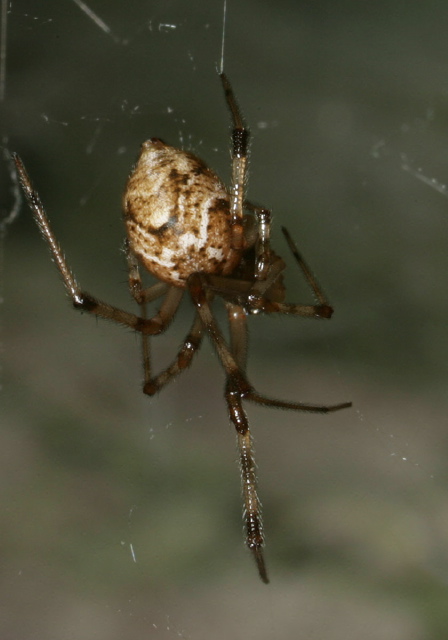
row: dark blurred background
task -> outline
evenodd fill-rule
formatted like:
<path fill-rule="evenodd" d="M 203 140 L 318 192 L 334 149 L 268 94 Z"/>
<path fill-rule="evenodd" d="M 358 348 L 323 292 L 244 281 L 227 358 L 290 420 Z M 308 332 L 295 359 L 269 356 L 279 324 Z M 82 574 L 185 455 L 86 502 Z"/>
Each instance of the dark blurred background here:
<path fill-rule="evenodd" d="M 279 227 L 287 225 L 336 308 L 331 323 L 272 317 L 250 319 L 249 377 L 260 391 L 279 397 L 326 404 L 353 400 L 353 409 L 325 417 L 247 407 L 256 440 L 271 586 L 262 585 L 243 542 L 239 477 L 234 438 L 222 396 L 223 376 L 211 347 L 207 343 L 190 371 L 152 400 L 143 395 L 139 340 L 130 331 L 74 313 L 27 206 L 2 234 L 1 293 L 1 528 L 0 637 L 5 640 L 27 638 L 101 640 L 153 638 L 223 639 L 445 640 L 448 632 L 448 404 L 447 399 L 448 317 L 448 4 L 436 0 L 403 2 L 228 0 L 224 63 L 253 136 L 248 198 L 274 210 L 273 246 L 288 260 L 288 299 L 307 303 L 312 298 L 287 250 Z M 78 2 L 14 0 L 8 5 L 4 99 L 1 105 L 2 146 L 23 156 L 70 263 L 82 285 L 100 298 L 132 310 L 126 279 L 120 202 L 125 182 L 143 140 L 154 136 L 197 153 L 229 181 L 229 120 L 216 71 L 221 56 L 222 2 L 88 0 L 88 6 Z M 185 304 L 173 328 L 153 346 L 155 366 L 162 367 L 172 359 L 191 320 L 191 305 Z M 10 164 L 2 159 L 2 217 L 14 206 Z"/>

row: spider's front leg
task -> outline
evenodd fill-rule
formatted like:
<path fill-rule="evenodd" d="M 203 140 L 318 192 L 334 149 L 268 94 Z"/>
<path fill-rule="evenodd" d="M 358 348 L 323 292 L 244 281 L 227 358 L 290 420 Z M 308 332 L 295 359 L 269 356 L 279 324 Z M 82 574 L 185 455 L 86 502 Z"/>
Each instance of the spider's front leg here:
<path fill-rule="evenodd" d="M 144 334 L 154 335 L 163 332 L 171 319 L 163 310 L 163 304 L 160 312 L 150 319 L 138 316 L 115 307 L 97 299 L 81 289 L 77 283 L 74 275 L 68 266 L 60 246 L 52 229 L 39 196 L 33 187 L 23 163 L 17 154 L 12 154 L 20 181 L 27 200 L 42 234 L 49 247 L 54 262 L 62 277 L 65 288 L 75 308 L 118 323 L 131 328 Z"/>

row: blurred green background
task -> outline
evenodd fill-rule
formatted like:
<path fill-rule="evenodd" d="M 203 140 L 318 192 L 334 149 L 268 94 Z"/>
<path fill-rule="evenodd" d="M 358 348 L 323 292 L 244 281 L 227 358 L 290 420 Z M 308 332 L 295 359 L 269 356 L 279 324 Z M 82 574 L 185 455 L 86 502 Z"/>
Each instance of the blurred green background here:
<path fill-rule="evenodd" d="M 26 205 L 3 239 L 1 327 L 1 515 L 0 638 L 111 640 L 150 638 L 232 639 L 445 640 L 448 632 L 448 378 L 448 197 L 448 5 L 444 2 L 228 1 L 224 64 L 252 133 L 249 198 L 274 210 L 273 246 L 288 259 L 288 299 L 306 302 L 311 299 L 285 246 L 279 227 L 286 225 L 315 271 L 336 310 L 330 323 L 288 318 L 251 318 L 249 376 L 260 391 L 281 397 L 325 404 L 353 400 L 353 409 L 326 417 L 247 407 L 256 441 L 271 585 L 262 586 L 243 543 L 239 478 L 234 438 L 222 395 L 223 375 L 208 343 L 189 372 L 152 400 L 142 395 L 139 341 L 132 332 L 74 313 Z M 125 182 L 142 140 L 154 136 L 196 152 L 228 182 L 229 176 L 229 121 L 216 71 L 221 56 L 222 2 L 89 0 L 88 7 L 105 22 L 99 23 L 76 2 L 13 0 L 8 9 L 5 97 L 0 109 L 3 145 L 23 156 L 71 265 L 84 288 L 103 299 L 132 310 L 126 282 L 120 202 Z M 161 367 L 171 360 L 190 322 L 191 306 L 186 303 L 171 331 L 154 345 L 154 364 Z M 13 205 L 10 166 L 2 161 L 2 215 Z"/>

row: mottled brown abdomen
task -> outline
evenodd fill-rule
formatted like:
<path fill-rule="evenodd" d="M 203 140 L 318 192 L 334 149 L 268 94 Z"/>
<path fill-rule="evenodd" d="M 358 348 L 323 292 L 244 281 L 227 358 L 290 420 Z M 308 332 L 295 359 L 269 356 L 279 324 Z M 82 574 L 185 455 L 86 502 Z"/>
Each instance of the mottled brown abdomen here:
<path fill-rule="evenodd" d="M 139 159 L 128 181 L 124 198 L 124 217 L 131 249 L 139 258 L 148 271 L 160 279 L 178 287 L 185 287 L 186 279 L 194 272 L 229 275 L 239 262 L 242 253 L 232 247 L 232 229 L 230 219 L 229 196 L 222 182 L 200 159 L 191 154 L 171 147 L 156 138 L 143 143 Z"/>

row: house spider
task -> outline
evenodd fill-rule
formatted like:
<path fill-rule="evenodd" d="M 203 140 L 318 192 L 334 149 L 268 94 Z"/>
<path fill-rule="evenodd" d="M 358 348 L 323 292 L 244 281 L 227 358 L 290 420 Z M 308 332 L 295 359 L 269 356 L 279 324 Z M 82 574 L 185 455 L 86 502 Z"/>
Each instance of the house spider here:
<path fill-rule="evenodd" d="M 192 154 L 172 147 L 155 137 L 143 143 L 139 158 L 128 180 L 123 200 L 127 236 L 126 247 L 130 293 L 140 306 L 140 315 L 133 314 L 101 301 L 84 291 L 77 283 L 51 227 L 43 206 L 18 155 L 13 156 L 26 198 L 62 278 L 67 292 L 75 308 L 129 327 L 141 334 L 144 372 L 144 393 L 152 396 L 188 367 L 199 348 L 205 333 L 210 338 L 226 375 L 225 396 L 231 421 L 236 429 L 241 469 L 246 543 L 254 556 L 262 582 L 269 583 L 263 552 L 264 540 L 260 503 L 257 493 L 256 468 L 248 420 L 243 405 L 243 399 L 268 407 L 320 413 L 327 413 L 350 407 L 351 401 L 328 406 L 278 400 L 262 395 L 249 383 L 246 373 L 247 315 L 266 313 L 290 314 L 308 318 L 330 318 L 333 310 L 285 228 L 283 234 L 316 299 L 317 305 L 284 303 L 285 292 L 282 275 L 286 263 L 270 249 L 270 212 L 245 200 L 249 130 L 245 126 L 230 83 L 223 72 L 220 76 L 232 122 L 232 184 L 228 189 L 204 162 Z M 171 323 L 187 290 L 195 307 L 194 321 L 174 361 L 155 376 L 151 368 L 149 337 L 163 333 Z M 229 321 L 230 341 L 226 341 L 212 311 L 212 301 L 216 296 L 223 299 Z M 140 274 L 140 265 L 160 281 L 145 289 Z M 159 310 L 151 317 L 147 317 L 146 304 L 163 296 Z"/>

